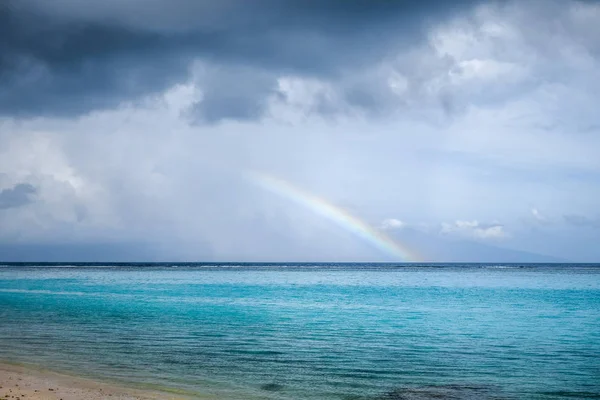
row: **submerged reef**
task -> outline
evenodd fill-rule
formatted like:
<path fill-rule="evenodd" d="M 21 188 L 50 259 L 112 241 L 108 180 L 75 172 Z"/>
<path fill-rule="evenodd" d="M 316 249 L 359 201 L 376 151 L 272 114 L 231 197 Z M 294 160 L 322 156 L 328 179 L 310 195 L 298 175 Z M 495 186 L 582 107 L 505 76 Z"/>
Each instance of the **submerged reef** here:
<path fill-rule="evenodd" d="M 508 398 L 501 395 L 498 389 L 492 386 L 451 384 L 449 385 L 434 385 L 418 387 L 402 387 L 394 389 L 377 397 L 376 400 L 430 400 L 434 399 L 447 400 L 505 400 Z"/>

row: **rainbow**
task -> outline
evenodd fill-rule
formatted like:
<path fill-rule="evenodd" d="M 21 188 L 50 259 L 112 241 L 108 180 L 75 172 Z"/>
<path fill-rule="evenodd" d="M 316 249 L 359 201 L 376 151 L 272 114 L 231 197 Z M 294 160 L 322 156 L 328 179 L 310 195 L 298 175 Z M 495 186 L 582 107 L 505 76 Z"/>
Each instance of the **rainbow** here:
<path fill-rule="evenodd" d="M 310 210 L 316 214 L 329 220 L 355 236 L 369 243 L 395 260 L 410 261 L 418 261 L 422 258 L 415 253 L 391 238 L 381 231 L 371 226 L 345 210 L 321 198 L 303 190 L 282 179 L 263 173 L 251 172 L 247 174 L 249 180 L 264 189 L 276 194 Z"/>

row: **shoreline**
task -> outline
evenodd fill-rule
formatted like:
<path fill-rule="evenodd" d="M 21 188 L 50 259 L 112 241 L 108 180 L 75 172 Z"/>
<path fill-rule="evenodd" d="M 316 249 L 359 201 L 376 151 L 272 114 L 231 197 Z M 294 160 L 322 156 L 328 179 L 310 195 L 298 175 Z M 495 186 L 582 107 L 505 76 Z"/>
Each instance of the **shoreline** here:
<path fill-rule="evenodd" d="M 62 400 L 91 400 L 111 398 L 117 400 L 151 400 L 166 399 L 175 400 L 204 399 L 215 398 L 210 396 L 196 397 L 154 390 L 138 389 L 92 379 L 60 373 L 40 367 L 28 366 L 0 361 L 0 400 L 9 399 Z"/>

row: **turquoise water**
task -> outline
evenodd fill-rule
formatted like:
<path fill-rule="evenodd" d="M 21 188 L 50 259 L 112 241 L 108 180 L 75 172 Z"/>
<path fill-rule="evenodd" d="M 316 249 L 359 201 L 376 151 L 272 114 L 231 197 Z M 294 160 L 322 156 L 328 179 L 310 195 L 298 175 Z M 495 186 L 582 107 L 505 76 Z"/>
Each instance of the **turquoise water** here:
<path fill-rule="evenodd" d="M 190 394 L 214 394 L 227 399 L 341 399 L 345 400 L 442 399 L 545 399 L 600 398 L 600 266 L 459 266 L 416 267 L 383 265 L 201 266 L 123 266 L 101 267 L 0 266 L 0 360 L 28 363 L 135 386 L 170 388 Z"/>

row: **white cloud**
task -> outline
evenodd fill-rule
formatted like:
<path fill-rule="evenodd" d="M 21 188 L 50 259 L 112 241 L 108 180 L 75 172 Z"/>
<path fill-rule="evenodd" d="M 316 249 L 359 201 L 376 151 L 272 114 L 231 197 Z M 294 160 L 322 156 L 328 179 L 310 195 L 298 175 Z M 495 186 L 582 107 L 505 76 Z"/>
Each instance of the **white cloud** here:
<path fill-rule="evenodd" d="M 399 230 L 405 227 L 407 225 L 402 221 L 397 219 L 391 218 L 382 221 L 380 228 L 384 230 Z"/>
<path fill-rule="evenodd" d="M 468 238 L 485 240 L 489 239 L 493 240 L 498 239 L 503 239 L 509 237 L 509 234 L 505 231 L 504 226 L 496 223 L 490 224 L 483 224 L 476 220 L 468 221 L 458 220 L 453 223 L 443 223 L 440 232 L 442 234 L 448 234 Z"/>
<path fill-rule="evenodd" d="M 547 223 L 548 221 L 548 219 L 543 215 L 542 215 L 538 209 L 534 207 L 534 208 L 531 209 L 531 214 L 534 220 L 539 223 Z"/>

